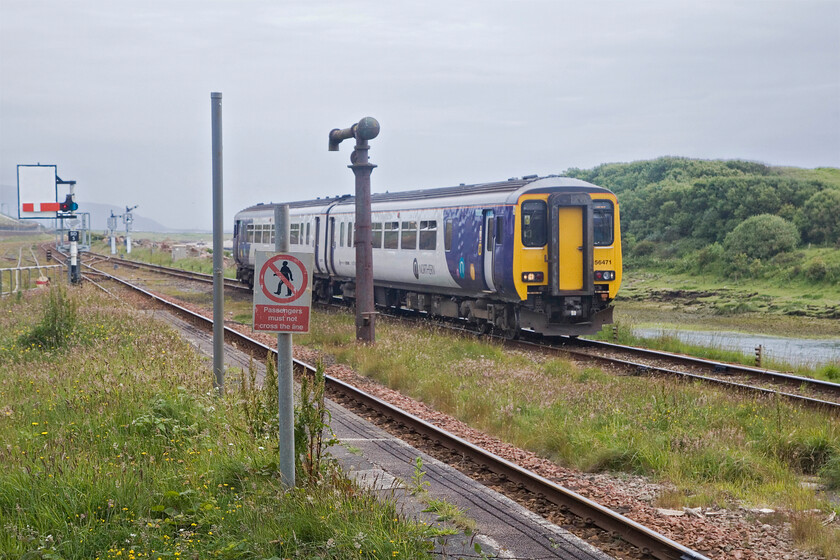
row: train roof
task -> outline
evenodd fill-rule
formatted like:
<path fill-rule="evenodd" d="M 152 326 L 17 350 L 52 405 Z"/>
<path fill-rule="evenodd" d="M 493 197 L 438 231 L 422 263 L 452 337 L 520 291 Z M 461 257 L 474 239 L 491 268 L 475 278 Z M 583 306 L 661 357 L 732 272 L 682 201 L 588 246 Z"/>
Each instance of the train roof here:
<path fill-rule="evenodd" d="M 572 188 L 589 192 L 611 192 L 606 189 L 581 180 L 555 175 L 540 177 L 535 175 L 519 178 L 512 178 L 505 181 L 435 188 L 396 192 L 372 193 L 371 198 L 371 204 L 390 202 L 412 201 L 443 198 L 460 197 L 484 194 L 496 194 L 513 193 L 521 190 L 530 191 L 525 188 L 530 185 L 536 190 L 560 188 Z M 280 204 L 288 204 L 290 208 L 324 207 L 336 204 L 353 204 L 356 198 L 350 194 L 341 196 L 320 198 L 311 200 L 282 203 L 262 203 L 246 208 L 242 212 L 271 209 Z"/>

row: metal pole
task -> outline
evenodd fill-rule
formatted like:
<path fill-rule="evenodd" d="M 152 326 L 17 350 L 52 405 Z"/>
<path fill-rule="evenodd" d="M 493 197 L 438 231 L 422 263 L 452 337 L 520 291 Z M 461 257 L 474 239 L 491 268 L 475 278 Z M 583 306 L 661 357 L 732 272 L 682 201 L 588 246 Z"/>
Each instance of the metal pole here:
<path fill-rule="evenodd" d="M 329 135 L 329 151 L 337 151 L 339 143 L 344 139 L 355 138 L 357 142 L 354 151 L 351 155 L 351 168 L 355 174 L 356 206 L 356 231 L 354 237 L 354 242 L 356 249 L 356 339 L 366 343 L 375 343 L 375 318 L 372 252 L 370 176 L 375 165 L 368 163 L 368 141 L 378 136 L 380 129 L 378 121 L 371 117 L 365 117 L 348 129 L 333 129 Z"/>
<path fill-rule="evenodd" d="M 291 333 L 278 333 L 277 338 L 278 403 L 279 423 L 279 468 L 282 481 L 287 488 L 295 487 L 294 432 L 294 400 L 293 391 L 294 387 L 293 370 L 293 342 Z M 275 252 L 286 254 L 290 249 L 289 205 L 277 205 L 274 210 L 275 236 Z"/>
<path fill-rule="evenodd" d="M 213 351 L 214 387 L 219 394 L 224 394 L 224 358 L 223 263 L 223 176 L 222 157 L 223 153 L 222 144 L 222 92 L 211 92 L 212 139 L 213 225 Z"/>

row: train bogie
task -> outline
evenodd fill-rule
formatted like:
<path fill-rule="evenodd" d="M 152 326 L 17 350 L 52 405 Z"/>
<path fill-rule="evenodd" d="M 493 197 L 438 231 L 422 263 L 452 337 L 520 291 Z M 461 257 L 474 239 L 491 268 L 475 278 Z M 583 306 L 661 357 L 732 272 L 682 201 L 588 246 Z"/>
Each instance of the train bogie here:
<path fill-rule="evenodd" d="M 547 335 L 596 333 L 603 323 L 612 322 L 612 302 L 621 283 L 621 252 L 618 207 L 614 194 L 607 190 L 575 179 L 549 177 L 372 196 L 371 213 L 375 299 L 377 305 L 414 310 L 440 316 L 466 320 L 485 330 L 495 328 L 515 335 L 522 327 Z M 355 298 L 355 206 L 352 197 L 290 203 L 290 249 L 315 253 L 314 294 L 323 299 L 339 297 L 351 300 Z M 273 249 L 273 205 L 258 205 L 237 213 L 234 230 L 234 255 L 240 280 L 253 285 L 253 251 Z"/>

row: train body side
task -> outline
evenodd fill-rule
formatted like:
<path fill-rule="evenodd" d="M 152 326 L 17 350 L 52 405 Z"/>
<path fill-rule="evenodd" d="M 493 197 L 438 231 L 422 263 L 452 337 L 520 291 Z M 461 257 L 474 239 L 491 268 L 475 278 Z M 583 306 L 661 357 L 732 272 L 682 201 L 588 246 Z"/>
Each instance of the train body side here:
<path fill-rule="evenodd" d="M 371 211 L 375 297 L 377 305 L 409 308 L 438 315 L 467 319 L 486 328 L 493 327 L 512 332 L 524 327 L 548 335 L 592 333 L 612 319 L 611 303 L 621 283 L 621 248 L 617 200 L 611 191 L 573 179 L 552 177 L 535 180 L 387 195 L 374 195 Z M 291 250 L 315 252 L 315 297 L 355 298 L 355 206 L 352 197 L 292 203 L 290 210 Z M 238 213 L 235 219 L 234 252 L 240 280 L 253 284 L 253 255 L 255 250 L 273 250 L 273 205 L 259 205 Z"/>

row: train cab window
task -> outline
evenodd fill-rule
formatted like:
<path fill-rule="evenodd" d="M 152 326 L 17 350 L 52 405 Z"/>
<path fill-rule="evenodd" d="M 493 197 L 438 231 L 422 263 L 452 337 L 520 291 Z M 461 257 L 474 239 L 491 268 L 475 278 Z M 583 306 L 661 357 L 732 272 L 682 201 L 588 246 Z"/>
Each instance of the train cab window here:
<path fill-rule="evenodd" d="M 345 239 L 345 223 L 341 221 L 340 225 L 339 236 L 339 245 L 340 247 L 344 247 Z"/>
<path fill-rule="evenodd" d="M 382 231 L 383 223 L 371 223 L 371 230 L 372 248 L 382 248 Z"/>
<path fill-rule="evenodd" d="M 236 238 L 238 234 L 240 227 L 240 221 L 235 221 L 234 226 L 234 228 L 233 237 Z"/>
<path fill-rule="evenodd" d="M 384 222 L 384 249 L 398 249 L 399 245 L 399 222 Z"/>
<path fill-rule="evenodd" d="M 432 220 L 428 221 L 420 221 L 419 244 L 419 250 L 436 250 L 437 224 L 436 220 Z"/>
<path fill-rule="evenodd" d="M 522 203 L 522 242 L 525 247 L 540 247 L 545 246 L 547 239 L 547 206 L 545 202 L 540 200 L 529 200 Z"/>
<path fill-rule="evenodd" d="M 404 221 L 401 225 L 401 249 L 412 250 L 416 250 L 417 246 L 417 221 Z"/>
<path fill-rule="evenodd" d="M 594 239 L 593 241 L 595 246 L 608 246 L 613 244 L 614 238 L 614 231 L 613 227 L 614 221 L 614 213 L 612 201 L 602 200 L 597 200 L 593 202 L 593 221 Z"/>
<path fill-rule="evenodd" d="M 354 223 L 349 221 L 348 225 L 347 238 L 347 246 L 349 247 L 353 247 L 354 227 Z"/>
<path fill-rule="evenodd" d="M 294 224 L 290 224 L 290 236 L 289 243 L 292 245 L 296 245 L 300 243 L 300 234 L 299 236 L 300 229 L 300 225 L 296 223 L 292 223 Z"/>
<path fill-rule="evenodd" d="M 444 225 L 444 243 L 445 251 L 451 251 L 452 244 L 453 230 L 453 223 L 451 219 L 446 219 Z"/>

